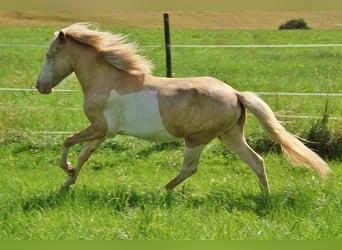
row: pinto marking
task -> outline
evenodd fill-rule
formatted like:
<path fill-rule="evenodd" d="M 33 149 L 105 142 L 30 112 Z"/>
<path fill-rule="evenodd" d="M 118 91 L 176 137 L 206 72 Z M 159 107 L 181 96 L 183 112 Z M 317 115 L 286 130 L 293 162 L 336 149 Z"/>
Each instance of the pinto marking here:
<path fill-rule="evenodd" d="M 158 99 L 156 91 L 147 90 L 139 92 L 135 92 L 128 94 L 120 95 L 114 90 L 112 90 L 106 106 L 104 110 L 104 115 L 108 125 L 108 136 L 114 136 L 117 134 L 128 135 L 150 141 L 156 141 L 169 142 L 181 139 L 170 134 L 165 128 L 162 121 L 159 110 Z"/>

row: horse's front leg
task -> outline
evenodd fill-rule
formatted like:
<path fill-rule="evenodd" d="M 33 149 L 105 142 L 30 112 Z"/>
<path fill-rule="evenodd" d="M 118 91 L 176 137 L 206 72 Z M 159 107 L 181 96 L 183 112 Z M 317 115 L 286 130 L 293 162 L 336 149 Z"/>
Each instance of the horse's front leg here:
<path fill-rule="evenodd" d="M 69 175 L 69 179 L 65 182 L 64 187 L 67 188 L 71 185 L 75 183 L 78 175 L 84 163 L 88 160 L 90 156 L 95 150 L 103 141 L 105 138 L 106 130 L 92 125 L 86 129 L 82 131 L 67 138 L 64 142 L 64 150 L 63 150 L 60 162 L 60 167 Z M 68 162 L 68 157 L 69 151 L 71 147 L 77 144 L 85 141 L 89 142 L 84 148 L 81 152 L 78 158 L 77 164 L 75 168 Z"/>
<path fill-rule="evenodd" d="M 68 160 L 68 156 L 70 148 L 71 147 L 64 147 L 62 155 L 60 160 L 59 165 L 67 174 L 67 175 L 71 176 L 74 175 L 74 169 L 70 162 Z"/>
<path fill-rule="evenodd" d="M 75 183 L 84 163 L 88 160 L 91 155 L 98 147 L 104 140 L 106 138 L 101 138 L 88 142 L 88 143 L 82 150 L 79 155 L 77 161 L 76 167 L 72 168 L 71 164 L 67 162 L 67 168 L 66 170 L 69 176 L 69 177 L 63 186 L 64 188 L 69 189 L 70 185 L 74 184 Z"/>

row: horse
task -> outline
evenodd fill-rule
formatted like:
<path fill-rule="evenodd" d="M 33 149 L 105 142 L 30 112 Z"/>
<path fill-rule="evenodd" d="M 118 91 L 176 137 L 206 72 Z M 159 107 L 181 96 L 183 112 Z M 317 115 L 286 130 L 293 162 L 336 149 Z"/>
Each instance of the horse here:
<path fill-rule="evenodd" d="M 156 77 L 151 74 L 153 64 L 141 54 L 136 43 L 130 43 L 124 35 L 101 31 L 91 23 L 75 23 L 55 33 L 36 83 L 36 87 L 41 94 L 50 94 L 53 88 L 74 71 L 84 95 L 84 112 L 91 124 L 87 128 L 66 138 L 63 144 L 63 150 L 59 164 L 68 176 L 63 186 L 66 190 L 75 183 L 83 165 L 106 138 L 112 138 L 118 135 L 126 135 L 154 142 L 170 142 L 184 140 L 185 145 L 183 163 L 178 175 L 164 186 L 168 191 L 173 189 L 196 172 L 201 153 L 208 143 L 217 138 L 229 149 L 234 152 L 255 172 L 263 189 L 270 192 L 263 158 L 254 151 L 247 143 L 244 136 L 247 109 L 255 115 L 261 126 L 281 147 L 291 164 L 316 170 L 319 176 L 326 180 L 330 170 L 326 162 L 302 143 L 297 137 L 286 130 L 276 118 L 272 110 L 261 98 L 249 91 L 239 92 L 223 82 L 212 77 L 172 78 Z M 75 169 L 68 160 L 70 147 L 83 142 L 88 142 L 79 154 Z"/>

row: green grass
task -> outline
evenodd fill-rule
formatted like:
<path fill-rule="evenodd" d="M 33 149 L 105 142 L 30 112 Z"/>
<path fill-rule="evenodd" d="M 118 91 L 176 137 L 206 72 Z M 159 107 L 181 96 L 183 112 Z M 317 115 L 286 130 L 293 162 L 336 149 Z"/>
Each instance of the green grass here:
<path fill-rule="evenodd" d="M 85 167 L 76 186 L 68 192 L 60 190 L 60 186 L 67 176 L 56 166 L 59 145 L 55 142 L 41 140 L 40 144 L 25 142 L 0 147 L 4 157 L 1 159 L 2 173 L 0 178 L 1 208 L 0 218 L 1 224 L 0 238 L 19 239 L 341 239 L 341 200 L 340 181 L 342 172 L 338 162 L 329 162 L 334 172 L 328 182 L 320 181 L 313 172 L 300 169 L 291 169 L 283 157 L 276 155 L 264 155 L 266 161 L 272 194 L 268 197 L 260 191 L 255 175 L 234 155 L 226 152 L 218 142 L 212 143 L 205 151 L 200 162 L 200 171 L 183 185 L 170 194 L 161 187 L 177 173 L 181 162 L 182 147 L 178 145 L 167 147 L 129 138 L 120 137 L 114 141 L 110 140 L 101 147 Z"/>
<path fill-rule="evenodd" d="M 0 184 L 0 239 L 342 239 L 341 161 L 328 161 L 333 173 L 327 182 L 322 181 L 311 171 L 291 167 L 283 156 L 271 152 L 263 154 L 266 164 L 272 193 L 269 197 L 261 192 L 256 176 L 237 156 L 227 151 L 216 140 L 207 146 L 202 156 L 198 173 L 170 194 L 162 187 L 178 173 L 182 159 L 182 145 L 150 143 L 128 137 L 119 137 L 105 142 L 85 166 L 76 185 L 68 193 L 59 189 L 66 178 L 64 172 L 57 167 L 65 135 L 50 135 L 32 134 L 32 131 L 78 131 L 88 125 L 82 110 L 82 94 L 78 92 L 62 93 L 56 92 L 48 96 L 43 96 L 34 91 L 25 92 L 17 91 L 12 92 L 0 91 Z M 178 77 L 208 75 L 221 79 L 239 90 L 269 91 L 342 93 L 342 77 L 341 48 L 243 49 L 178 49 L 172 50 L 174 76 Z M 172 34 L 173 44 L 276 44 L 299 43 L 342 43 L 342 33 L 335 31 L 230 31 L 174 30 Z M 46 49 L 42 48 L 0 48 L 0 88 L 34 88 L 36 78 L 43 62 Z M 290 114 L 321 116 L 325 110 L 326 98 L 318 97 L 262 96 L 275 111 L 284 111 Z M 53 29 L 3 28 L 0 32 L 0 43 L 37 44 L 49 44 Z M 155 29 L 123 29 L 117 31 L 131 34 L 130 39 L 144 45 L 158 45 L 163 43 L 162 31 Z M 155 62 L 155 75 L 165 75 L 164 48 L 144 48 L 142 52 Z M 317 121 L 310 120 L 282 118 L 286 127 L 299 135 Z M 328 97 L 327 113 L 331 116 L 342 116 L 340 97 Z M 249 138 L 262 134 L 254 118 L 249 117 L 246 131 Z M 57 88 L 79 90 L 79 86 L 75 78 L 71 77 Z M 81 144 L 71 150 L 71 161 L 75 163 Z M 341 128 L 340 123 L 330 120 L 328 126 L 336 130 Z"/>

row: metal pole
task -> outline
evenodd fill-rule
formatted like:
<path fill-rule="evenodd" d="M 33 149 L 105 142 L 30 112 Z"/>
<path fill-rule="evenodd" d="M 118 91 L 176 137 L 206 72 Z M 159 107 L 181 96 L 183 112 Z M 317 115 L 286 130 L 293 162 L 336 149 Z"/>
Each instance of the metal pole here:
<path fill-rule="evenodd" d="M 164 31 L 165 43 L 166 61 L 166 73 L 167 77 L 172 77 L 172 73 L 171 56 L 171 47 L 170 36 L 169 21 L 169 17 L 168 13 L 164 13 Z"/>

